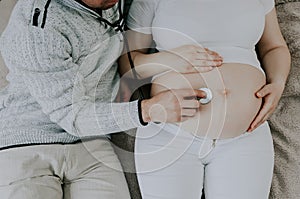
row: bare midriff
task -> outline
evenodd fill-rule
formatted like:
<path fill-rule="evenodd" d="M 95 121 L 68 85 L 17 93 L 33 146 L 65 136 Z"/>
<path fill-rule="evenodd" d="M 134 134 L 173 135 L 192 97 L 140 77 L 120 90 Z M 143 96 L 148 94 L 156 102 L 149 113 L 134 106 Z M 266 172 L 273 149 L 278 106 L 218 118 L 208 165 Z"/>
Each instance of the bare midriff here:
<path fill-rule="evenodd" d="M 262 100 L 256 97 L 255 93 L 266 84 L 265 74 L 257 68 L 246 64 L 232 63 L 226 63 L 220 67 L 216 68 L 211 71 L 204 73 L 181 74 L 174 71 L 169 72 L 155 78 L 152 83 L 151 95 L 153 96 L 163 91 L 171 89 L 175 89 L 190 88 L 197 89 L 205 87 L 211 89 L 213 96 L 213 98 L 209 104 L 201 105 L 196 115 L 180 123 L 176 123 L 180 128 L 193 134 L 200 137 L 204 137 L 207 136 L 213 139 L 220 139 L 236 137 L 246 132 L 251 123 L 257 114 L 261 106 Z"/>

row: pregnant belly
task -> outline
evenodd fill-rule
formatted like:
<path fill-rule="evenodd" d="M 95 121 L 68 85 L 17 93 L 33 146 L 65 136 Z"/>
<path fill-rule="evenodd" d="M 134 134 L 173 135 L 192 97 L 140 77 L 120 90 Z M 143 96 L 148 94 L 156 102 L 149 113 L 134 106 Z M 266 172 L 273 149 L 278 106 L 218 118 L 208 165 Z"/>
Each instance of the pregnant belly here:
<path fill-rule="evenodd" d="M 256 97 L 255 94 L 266 82 L 264 74 L 258 69 L 250 65 L 233 63 L 227 63 L 207 73 L 181 74 L 173 71 L 164 74 L 154 79 L 151 90 L 151 96 L 155 95 L 160 92 L 170 89 L 176 89 L 189 88 L 198 89 L 202 87 L 207 87 L 212 91 L 213 97 L 212 101 L 208 104 L 200 106 L 199 110 L 195 116 L 190 118 L 185 121 L 180 123 L 176 123 L 180 128 L 193 134 L 200 137 L 207 136 L 214 139 L 218 138 L 221 139 L 235 137 L 245 133 L 251 123 L 261 107 L 262 100 Z"/>

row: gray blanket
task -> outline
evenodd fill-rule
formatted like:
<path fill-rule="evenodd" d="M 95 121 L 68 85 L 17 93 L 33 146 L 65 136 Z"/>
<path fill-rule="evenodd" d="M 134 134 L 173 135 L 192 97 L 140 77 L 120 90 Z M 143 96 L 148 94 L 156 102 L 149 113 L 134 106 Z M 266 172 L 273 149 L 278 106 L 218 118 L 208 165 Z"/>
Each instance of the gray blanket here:
<path fill-rule="evenodd" d="M 300 0 L 277 0 L 277 8 L 278 18 L 283 35 L 289 47 L 292 57 L 292 67 L 283 96 L 276 111 L 269 120 L 273 136 L 275 148 L 275 165 L 273 182 L 270 197 L 272 199 L 300 199 Z"/>

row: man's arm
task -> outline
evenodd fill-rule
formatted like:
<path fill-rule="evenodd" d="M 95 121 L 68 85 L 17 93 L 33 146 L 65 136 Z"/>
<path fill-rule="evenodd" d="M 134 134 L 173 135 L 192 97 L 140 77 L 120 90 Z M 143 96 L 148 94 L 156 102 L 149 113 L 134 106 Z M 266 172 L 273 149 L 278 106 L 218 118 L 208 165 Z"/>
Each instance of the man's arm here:
<path fill-rule="evenodd" d="M 34 32 L 22 33 L 21 40 L 26 42 L 25 48 L 20 48 L 19 51 L 24 59 L 24 65 L 18 66 L 18 70 L 23 75 L 22 77 L 31 94 L 40 105 L 44 113 L 48 115 L 51 121 L 58 124 L 67 132 L 76 136 L 85 137 L 108 134 L 122 131 L 137 127 L 142 127 L 142 122 L 156 121 L 161 122 L 175 122 L 183 120 L 182 114 L 192 116 L 195 112 L 191 112 L 190 108 L 199 109 L 199 103 L 195 97 L 205 97 L 205 92 L 190 90 L 174 90 L 164 92 L 150 99 L 144 100 L 139 104 L 138 101 L 119 103 L 112 103 L 113 99 L 109 101 L 96 100 L 94 96 L 87 95 L 87 89 L 83 83 L 84 79 L 78 72 L 79 68 L 88 69 L 88 66 L 80 65 L 80 66 L 73 62 L 72 53 L 72 47 L 67 38 L 62 35 L 59 31 L 53 30 L 30 29 Z M 194 100 L 185 100 L 191 96 L 195 96 Z M 104 93 L 105 96 L 112 93 Z M 160 107 L 158 110 L 152 107 Z M 163 117 L 162 112 L 167 114 Z"/>

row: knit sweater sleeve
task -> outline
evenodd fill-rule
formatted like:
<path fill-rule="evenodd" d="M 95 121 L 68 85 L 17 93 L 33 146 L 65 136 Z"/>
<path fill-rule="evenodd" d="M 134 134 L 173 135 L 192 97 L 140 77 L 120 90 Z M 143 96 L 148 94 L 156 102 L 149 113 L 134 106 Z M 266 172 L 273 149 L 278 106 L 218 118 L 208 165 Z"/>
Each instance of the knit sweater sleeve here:
<path fill-rule="evenodd" d="M 41 106 L 43 112 L 49 116 L 51 121 L 58 124 L 67 132 L 73 135 L 81 137 L 85 137 L 101 135 L 118 132 L 141 126 L 138 113 L 138 105 L 137 101 L 125 103 L 115 103 L 111 101 L 105 101 L 97 100 L 85 95 L 84 88 L 77 84 L 78 72 L 79 65 L 74 62 L 72 55 L 72 46 L 68 38 L 59 31 L 54 29 L 46 31 L 40 28 L 30 27 L 28 31 L 24 33 L 22 39 L 25 43 L 21 46 L 23 54 L 24 64 L 18 67 L 21 71 L 23 79 L 31 94 Z"/>

